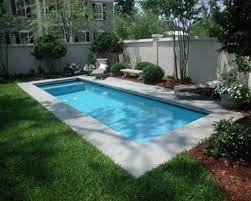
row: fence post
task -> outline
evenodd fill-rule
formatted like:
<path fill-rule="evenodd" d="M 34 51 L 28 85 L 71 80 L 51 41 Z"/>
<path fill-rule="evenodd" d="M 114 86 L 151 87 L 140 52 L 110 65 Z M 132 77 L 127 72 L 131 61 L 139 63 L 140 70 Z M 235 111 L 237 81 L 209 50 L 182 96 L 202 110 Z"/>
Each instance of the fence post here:
<path fill-rule="evenodd" d="M 159 61 L 159 57 L 158 59 L 159 55 L 158 44 L 159 39 L 163 37 L 163 35 L 161 34 L 153 34 L 152 36 L 153 40 L 153 44 L 154 58 L 155 59 L 154 63 L 158 65 Z"/>

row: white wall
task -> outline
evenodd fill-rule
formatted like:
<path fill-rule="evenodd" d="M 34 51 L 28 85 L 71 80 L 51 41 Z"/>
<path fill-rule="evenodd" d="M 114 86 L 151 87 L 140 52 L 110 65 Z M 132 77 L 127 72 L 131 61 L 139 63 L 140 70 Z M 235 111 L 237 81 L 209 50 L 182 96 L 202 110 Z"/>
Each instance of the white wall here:
<path fill-rule="evenodd" d="M 9 70 L 10 74 L 28 73 L 32 70 L 36 70 L 37 69 L 39 65 L 39 61 L 35 59 L 33 55 L 31 53 L 33 46 L 31 45 L 11 45 L 9 48 Z M 58 61 L 56 65 L 58 71 L 62 70 L 65 66 L 65 65 L 69 63 L 86 64 L 88 61 L 89 49 L 90 45 L 87 43 L 75 43 L 71 44 L 67 44 L 67 55 L 63 58 L 59 60 Z"/>
<path fill-rule="evenodd" d="M 190 56 L 188 64 L 188 75 L 192 78 L 193 82 L 199 83 L 200 82 L 205 82 L 211 80 L 217 79 L 221 74 L 227 70 L 228 62 L 227 55 L 218 51 L 220 47 L 216 40 L 212 39 L 205 38 L 203 39 L 192 39 L 190 46 Z M 126 47 L 125 53 L 129 59 L 131 66 L 134 68 L 137 60 L 152 62 L 156 64 L 156 60 L 154 58 L 158 57 L 158 63 L 165 71 L 167 75 L 174 75 L 174 61 L 173 42 L 172 38 L 161 38 L 158 42 L 158 49 L 153 47 L 153 39 L 135 40 L 125 41 Z"/>
<path fill-rule="evenodd" d="M 205 39 L 192 39 L 190 47 L 190 56 L 188 64 L 188 75 L 192 78 L 193 82 L 198 83 L 216 79 L 219 78 L 222 73 L 226 72 L 229 68 L 228 60 L 230 59 L 228 54 L 218 52 L 220 45 L 213 39 L 203 38 Z M 148 61 L 153 63 L 157 63 L 157 57 L 158 59 L 158 64 L 164 69 L 167 75 L 174 75 L 174 65 L 173 42 L 172 38 L 162 38 L 158 40 L 157 48 L 154 44 L 154 39 L 147 39 L 124 41 L 126 45 L 126 49 L 124 53 L 124 57 L 126 62 L 130 63 L 131 67 L 134 68 L 137 61 Z M 31 69 L 36 70 L 39 64 L 39 63 L 31 54 L 33 45 L 12 45 L 9 49 L 9 70 L 11 74 L 25 73 L 29 73 Z M 68 51 L 66 57 L 60 60 L 57 65 L 59 70 L 61 70 L 69 63 L 86 64 L 88 61 L 90 43 L 74 43 L 72 44 L 67 44 Z M 246 76 L 245 80 L 251 87 L 251 76 Z"/>

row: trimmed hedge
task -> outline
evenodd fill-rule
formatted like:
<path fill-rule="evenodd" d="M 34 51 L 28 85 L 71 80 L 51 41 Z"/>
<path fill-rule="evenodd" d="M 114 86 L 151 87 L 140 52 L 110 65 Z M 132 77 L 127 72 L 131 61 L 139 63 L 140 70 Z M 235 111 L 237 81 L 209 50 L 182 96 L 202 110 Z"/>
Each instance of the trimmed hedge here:
<path fill-rule="evenodd" d="M 146 68 L 148 66 L 154 65 L 152 63 L 148 62 L 140 62 L 136 64 L 136 69 L 139 70 L 144 70 L 144 68 Z"/>
<path fill-rule="evenodd" d="M 160 82 L 164 76 L 165 74 L 163 70 L 160 66 L 152 64 L 150 64 L 144 68 L 143 71 L 143 77 L 144 83 L 149 84 L 156 84 Z"/>
<path fill-rule="evenodd" d="M 124 69 L 129 68 L 128 64 L 126 63 L 114 63 L 111 68 L 112 75 L 115 76 L 122 76 L 123 74 L 120 70 Z"/>

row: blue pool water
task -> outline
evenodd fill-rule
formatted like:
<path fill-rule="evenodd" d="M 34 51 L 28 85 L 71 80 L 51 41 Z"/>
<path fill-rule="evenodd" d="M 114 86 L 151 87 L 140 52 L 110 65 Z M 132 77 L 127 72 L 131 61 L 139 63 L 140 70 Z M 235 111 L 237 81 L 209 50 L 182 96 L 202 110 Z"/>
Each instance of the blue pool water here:
<path fill-rule="evenodd" d="M 167 134 L 172 131 L 200 118 L 208 114 L 206 113 L 185 108 L 164 102 L 159 101 L 119 90 L 91 83 L 92 82 L 78 81 L 65 82 L 63 83 L 50 84 L 39 86 L 44 90 L 81 112 L 87 114 L 113 129 L 117 131 L 123 136 L 142 144 L 159 136 Z"/>

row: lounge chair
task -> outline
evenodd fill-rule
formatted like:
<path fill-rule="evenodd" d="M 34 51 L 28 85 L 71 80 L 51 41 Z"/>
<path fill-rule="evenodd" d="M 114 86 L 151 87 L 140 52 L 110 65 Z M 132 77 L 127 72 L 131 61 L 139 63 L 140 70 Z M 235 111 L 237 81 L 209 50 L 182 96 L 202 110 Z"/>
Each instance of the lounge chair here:
<path fill-rule="evenodd" d="M 143 71 L 139 70 L 129 69 L 121 69 L 123 70 L 119 70 L 124 73 L 124 76 L 122 77 L 127 77 L 129 75 L 134 75 L 138 76 L 138 79 L 142 79 L 142 75 Z"/>
<path fill-rule="evenodd" d="M 101 63 L 97 69 L 93 71 L 92 71 L 91 75 L 94 76 L 96 77 L 94 78 L 99 78 L 99 76 L 102 80 L 103 78 L 103 77 L 105 74 L 108 68 L 108 65 L 106 64 Z"/>

